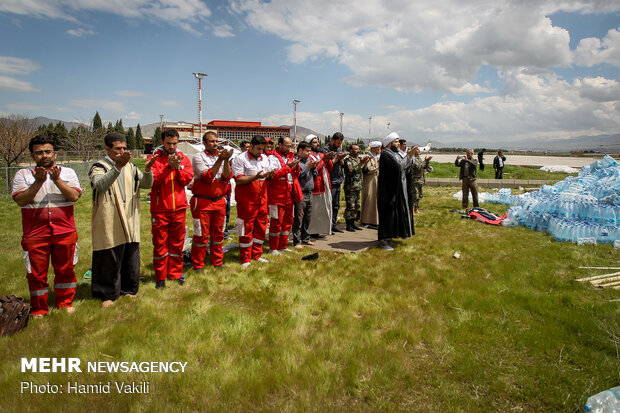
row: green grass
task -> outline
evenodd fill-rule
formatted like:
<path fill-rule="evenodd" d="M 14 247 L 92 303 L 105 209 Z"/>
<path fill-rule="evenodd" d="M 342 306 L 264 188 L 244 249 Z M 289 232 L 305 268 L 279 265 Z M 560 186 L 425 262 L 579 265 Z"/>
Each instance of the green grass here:
<path fill-rule="evenodd" d="M 121 298 L 113 308 L 102 309 L 99 302 L 89 298 L 89 288 L 80 287 L 73 316 L 55 310 L 15 336 L 0 338 L 0 397 L 12 411 L 68 411 L 360 411 L 579 411 L 588 396 L 618 384 L 620 321 L 619 291 L 597 290 L 573 280 L 593 273 L 578 269 L 578 265 L 618 266 L 620 254 L 609 245 L 583 246 L 555 242 L 547 235 L 522 228 L 493 227 L 462 218 L 448 211 L 461 205 L 451 197 L 456 188 L 426 188 L 422 215 L 416 217 L 416 236 L 398 243 L 395 253 L 372 249 L 358 255 L 321 252 L 317 261 L 300 261 L 307 249 L 271 259 L 270 263 L 241 270 L 238 253 L 225 255 L 225 270 L 197 276 L 189 269 L 185 286 L 170 285 L 164 290 L 154 289 L 148 205 L 143 203 L 142 269 L 146 278 L 136 300 Z M 89 361 L 187 361 L 185 374 L 20 373 L 20 357 L 79 357 L 84 365 Z M 7 198 L 1 199 L 0 217 L 5 224 L 0 235 L 3 244 L 0 292 L 28 297 L 20 245 L 21 230 L 18 207 Z M 35 395 L 19 393 L 20 381 L 62 384 L 72 380 L 84 384 L 112 381 L 150 381 L 150 395 Z M 75 270 L 81 276 L 90 266 L 90 193 L 88 189 L 76 206 L 81 258 Z M 483 205 L 494 211 L 503 212 L 505 205 Z M 461 252 L 461 259 L 452 258 L 455 251 Z"/>
<path fill-rule="evenodd" d="M 506 165 L 503 174 L 504 179 L 540 180 L 549 180 L 555 182 L 563 180 L 568 176 L 578 174 L 567 174 L 560 172 L 546 172 L 539 169 L 530 168 L 512 165 Z M 432 172 L 427 174 L 426 177 L 441 178 L 458 178 L 459 174 L 459 168 L 455 167 L 453 163 L 447 163 L 429 162 L 433 168 Z M 477 175 L 478 179 L 494 179 L 495 173 L 492 165 L 485 165 L 485 171 L 478 170 Z"/>

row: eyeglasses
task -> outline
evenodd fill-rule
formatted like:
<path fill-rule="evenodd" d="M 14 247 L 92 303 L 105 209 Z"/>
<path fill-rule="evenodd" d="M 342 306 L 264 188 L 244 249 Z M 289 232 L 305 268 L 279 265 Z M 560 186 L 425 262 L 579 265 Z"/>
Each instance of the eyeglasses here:
<path fill-rule="evenodd" d="M 48 155 L 50 155 L 55 152 L 52 150 L 41 150 L 37 151 L 34 151 L 33 154 L 37 156 Z"/>

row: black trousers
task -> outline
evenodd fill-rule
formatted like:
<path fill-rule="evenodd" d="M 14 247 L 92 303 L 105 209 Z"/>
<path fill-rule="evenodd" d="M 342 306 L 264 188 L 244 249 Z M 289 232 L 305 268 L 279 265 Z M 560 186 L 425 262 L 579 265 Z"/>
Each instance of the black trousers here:
<path fill-rule="evenodd" d="M 114 301 L 122 295 L 132 294 L 133 295 L 137 294 L 139 288 L 140 268 L 140 262 L 139 243 L 126 243 L 109 249 L 93 251 L 92 264 L 92 297 L 100 299 L 103 301 L 110 300 Z"/>
<path fill-rule="evenodd" d="M 332 227 L 336 225 L 337 223 L 338 214 L 340 206 L 340 201 L 341 183 L 332 183 L 331 193 L 332 197 Z"/>
<path fill-rule="evenodd" d="M 295 245 L 308 242 L 310 240 L 310 236 L 307 230 L 308 230 L 311 218 L 312 204 L 312 192 L 304 195 L 304 197 L 301 201 L 294 204 L 294 220 L 292 229 L 293 235 L 293 244 Z"/>
<path fill-rule="evenodd" d="M 495 172 L 495 179 L 503 179 L 503 166 L 502 168 L 498 168 Z"/>

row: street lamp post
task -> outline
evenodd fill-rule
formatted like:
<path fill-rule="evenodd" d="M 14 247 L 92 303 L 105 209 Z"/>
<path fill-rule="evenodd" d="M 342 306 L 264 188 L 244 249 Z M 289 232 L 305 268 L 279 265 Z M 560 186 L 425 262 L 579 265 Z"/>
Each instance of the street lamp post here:
<path fill-rule="evenodd" d="M 158 115 L 160 116 L 160 129 L 164 130 L 163 129 L 163 121 L 164 115 L 162 114 Z"/>
<path fill-rule="evenodd" d="M 343 119 L 344 113 L 341 112 L 339 113 L 340 117 L 340 131 L 342 134 L 343 130 Z"/>
<path fill-rule="evenodd" d="M 198 82 L 198 118 L 200 131 L 199 132 L 199 136 L 202 136 L 202 91 L 201 82 L 202 78 L 208 76 L 207 74 L 201 73 L 193 73 Z"/>
<path fill-rule="evenodd" d="M 387 127 L 389 133 L 390 127 L 390 122 L 387 122 Z"/>
<path fill-rule="evenodd" d="M 371 137 L 371 124 L 372 116 L 371 116 L 368 118 L 369 122 L 369 136 L 368 134 L 369 139 L 369 143 L 370 143 Z"/>
<path fill-rule="evenodd" d="M 296 118 L 296 107 L 300 100 L 295 99 L 293 100 L 294 110 L 294 140 L 295 144 L 297 143 L 296 136 L 296 129 L 297 125 Z"/>

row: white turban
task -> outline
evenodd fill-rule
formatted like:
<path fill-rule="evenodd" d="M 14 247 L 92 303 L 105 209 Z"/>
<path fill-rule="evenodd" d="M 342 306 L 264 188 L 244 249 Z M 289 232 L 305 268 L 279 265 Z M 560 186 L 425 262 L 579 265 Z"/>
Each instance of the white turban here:
<path fill-rule="evenodd" d="M 305 141 L 310 144 L 313 139 L 317 139 L 318 141 L 318 137 L 317 136 L 313 134 L 310 134 L 306 136 Z"/>
<path fill-rule="evenodd" d="M 380 147 L 382 146 L 382 143 L 379 141 L 371 141 L 369 144 L 370 149 L 371 148 Z"/>
<path fill-rule="evenodd" d="M 395 140 L 400 139 L 398 134 L 396 132 L 392 132 L 389 134 L 384 138 L 383 137 L 382 144 L 385 148 L 386 147 L 392 142 Z"/>

